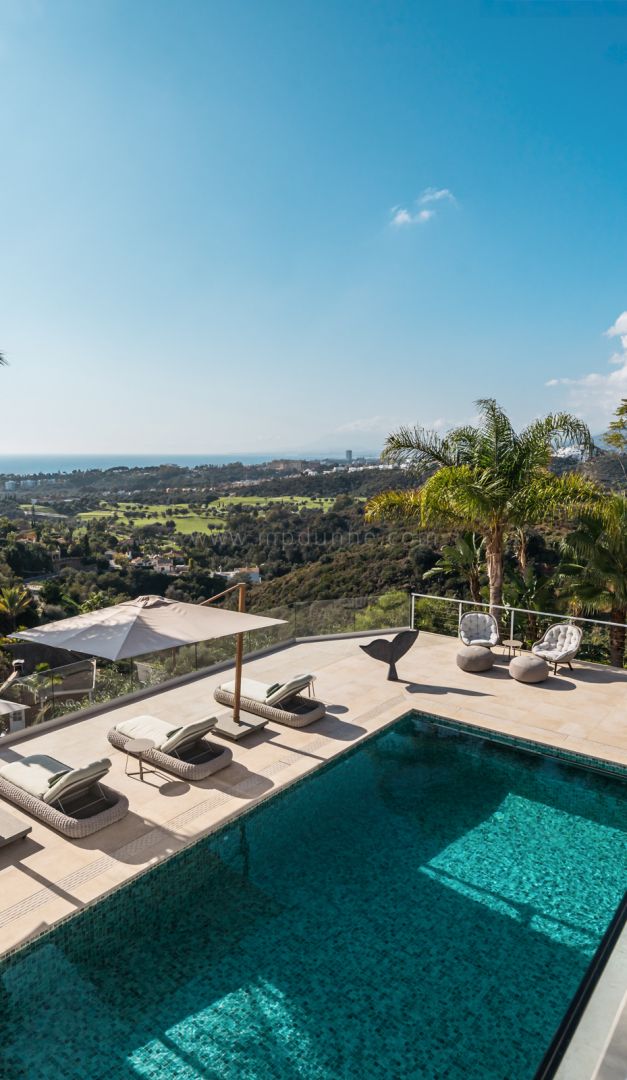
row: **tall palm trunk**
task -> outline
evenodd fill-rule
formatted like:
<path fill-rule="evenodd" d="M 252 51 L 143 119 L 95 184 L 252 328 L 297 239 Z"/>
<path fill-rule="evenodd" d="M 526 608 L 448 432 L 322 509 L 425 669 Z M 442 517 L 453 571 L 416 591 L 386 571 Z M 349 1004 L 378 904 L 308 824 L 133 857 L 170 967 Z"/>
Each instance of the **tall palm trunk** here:
<path fill-rule="evenodd" d="M 527 547 L 527 537 L 524 529 L 518 528 L 516 531 L 517 544 L 516 553 L 516 557 L 519 565 L 520 571 L 523 577 L 528 564 Z"/>
<path fill-rule="evenodd" d="M 468 580 L 471 597 L 475 603 L 481 603 L 480 570 L 474 570 L 470 572 Z"/>
<path fill-rule="evenodd" d="M 609 628 L 610 660 L 611 665 L 620 668 L 624 668 L 625 651 L 627 632 L 625 628 L 620 626 L 613 626 Z M 627 616 L 627 608 L 615 608 L 611 611 L 610 620 L 617 623 L 625 623 Z"/>
<path fill-rule="evenodd" d="M 489 585 L 489 594 L 490 612 L 499 620 L 500 612 L 496 609 L 503 604 L 504 558 L 504 551 L 503 530 L 501 526 L 494 526 L 489 532 L 486 539 L 486 562 Z"/>

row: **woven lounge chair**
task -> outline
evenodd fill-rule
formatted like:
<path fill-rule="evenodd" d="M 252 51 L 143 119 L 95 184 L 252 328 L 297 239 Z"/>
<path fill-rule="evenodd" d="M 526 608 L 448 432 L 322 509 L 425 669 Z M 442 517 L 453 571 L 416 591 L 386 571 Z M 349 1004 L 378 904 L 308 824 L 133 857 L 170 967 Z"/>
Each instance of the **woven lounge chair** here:
<path fill-rule="evenodd" d="M 242 679 L 240 705 L 242 710 L 293 728 L 301 728 L 323 718 L 326 712 L 324 704 L 310 696 L 306 698 L 300 692 L 307 689 L 310 695 L 313 682 L 315 677 L 311 675 L 298 675 L 283 683 L 268 684 L 250 679 Z M 214 693 L 215 701 L 233 708 L 235 700 L 235 684 L 232 680 L 219 686 Z"/>
<path fill-rule="evenodd" d="M 466 646 L 482 646 L 486 648 L 491 648 L 499 643 L 498 625 L 494 616 L 488 613 L 472 611 L 463 615 L 459 623 L 459 637 Z"/>
<path fill-rule="evenodd" d="M 155 747 L 142 753 L 142 760 L 188 781 L 201 780 L 226 767 L 231 763 L 232 753 L 230 749 L 219 744 L 211 742 L 203 737 L 215 726 L 216 720 L 211 718 L 176 727 L 170 722 L 148 715 L 142 715 L 120 723 L 108 732 L 109 743 L 125 752 L 127 743 L 136 739 L 150 739 L 155 743 Z"/>
<path fill-rule="evenodd" d="M 110 769 L 111 763 L 107 758 L 79 768 L 73 768 L 47 755 L 33 755 L 5 765 L 0 770 L 0 796 L 36 817 L 68 838 L 81 839 L 124 817 L 128 810 L 128 799 L 101 782 Z"/>
<path fill-rule="evenodd" d="M 571 623 L 555 624 L 548 628 L 542 639 L 533 644 L 531 652 L 553 666 L 554 674 L 557 673 L 558 664 L 567 664 L 572 671 L 571 660 L 575 657 L 580 647 L 582 639 L 582 632 L 581 628 Z"/>

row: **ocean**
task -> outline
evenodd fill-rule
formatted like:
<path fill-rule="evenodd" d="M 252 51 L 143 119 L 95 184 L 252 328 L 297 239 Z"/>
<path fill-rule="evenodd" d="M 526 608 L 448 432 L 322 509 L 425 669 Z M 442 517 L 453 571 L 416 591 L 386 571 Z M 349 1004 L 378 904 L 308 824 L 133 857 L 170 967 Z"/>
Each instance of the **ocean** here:
<path fill-rule="evenodd" d="M 261 464 L 275 459 L 286 458 L 304 460 L 320 460 L 328 457 L 343 460 L 345 455 L 341 452 L 297 453 L 283 454 L 276 451 L 256 454 L 244 453 L 192 455 L 180 454 L 150 454 L 76 455 L 60 454 L 38 455 L 0 455 L 0 475 L 24 476 L 42 473 L 46 474 L 97 469 L 105 470 L 116 467 L 146 467 L 167 464 L 174 464 L 184 467 L 193 467 L 203 465 L 224 465 L 239 461 L 247 465 Z"/>

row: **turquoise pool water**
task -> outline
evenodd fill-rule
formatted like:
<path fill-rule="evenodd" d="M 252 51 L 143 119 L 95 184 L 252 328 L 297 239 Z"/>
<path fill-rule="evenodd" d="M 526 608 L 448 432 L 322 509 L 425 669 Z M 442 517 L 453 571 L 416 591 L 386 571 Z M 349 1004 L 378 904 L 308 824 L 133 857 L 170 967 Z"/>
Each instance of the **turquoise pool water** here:
<path fill-rule="evenodd" d="M 214 1080 L 396 1080 L 530 1080 L 625 889 L 627 815 L 622 781 L 428 725 L 411 716 L 355 751 L 154 870 L 8 959 L 0 969 L 0 1075 L 11 1080 Z"/>

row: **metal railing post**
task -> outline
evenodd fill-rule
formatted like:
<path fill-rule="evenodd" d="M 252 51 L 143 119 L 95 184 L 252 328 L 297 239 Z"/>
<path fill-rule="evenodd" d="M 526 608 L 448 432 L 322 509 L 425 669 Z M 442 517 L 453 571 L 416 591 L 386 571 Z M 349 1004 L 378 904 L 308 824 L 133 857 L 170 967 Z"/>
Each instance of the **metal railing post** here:
<path fill-rule="evenodd" d="M 410 595 L 410 628 L 411 630 L 415 629 L 415 597 L 412 592 Z"/>
<path fill-rule="evenodd" d="M 512 607 L 510 615 L 510 640 L 514 640 L 515 624 L 515 609 Z"/>

